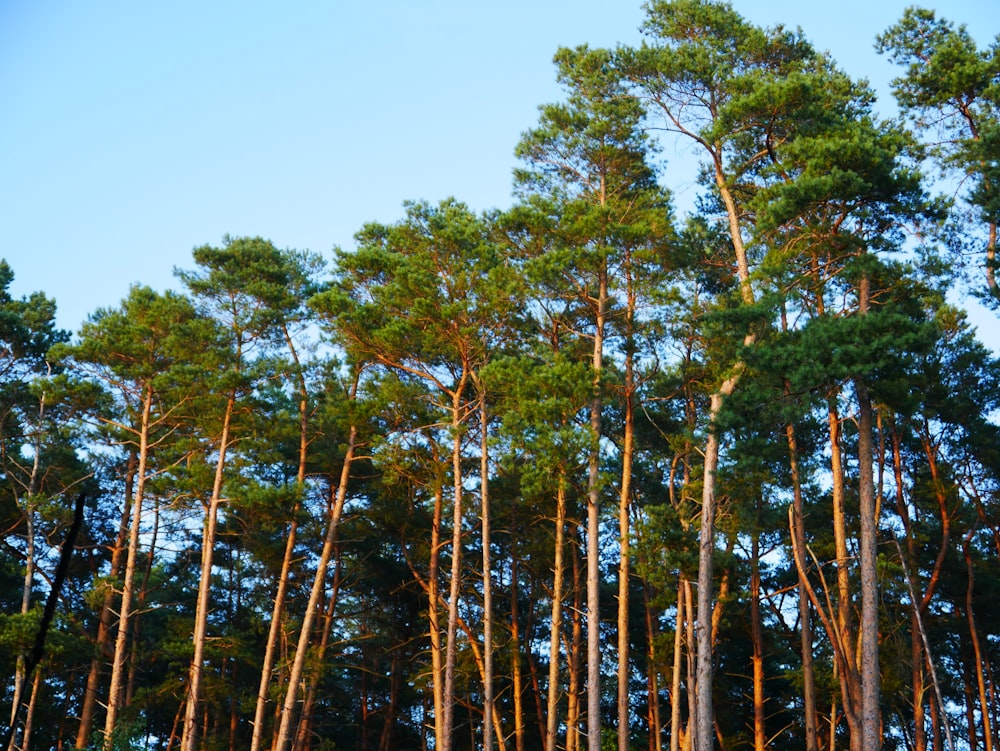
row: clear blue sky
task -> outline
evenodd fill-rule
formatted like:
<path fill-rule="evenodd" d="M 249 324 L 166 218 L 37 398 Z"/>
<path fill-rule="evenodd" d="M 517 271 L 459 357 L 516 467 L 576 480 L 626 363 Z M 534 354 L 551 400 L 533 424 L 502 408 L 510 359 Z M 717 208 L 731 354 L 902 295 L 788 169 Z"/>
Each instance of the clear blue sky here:
<path fill-rule="evenodd" d="M 521 132 L 535 125 L 538 105 L 561 98 L 550 60 L 559 45 L 638 43 L 642 13 L 639 0 L 401 0 L 302 2 L 175 0 L 171 2 L 76 0 L 0 0 L 0 253 L 15 269 L 14 295 L 40 290 L 57 299 L 60 325 L 73 330 L 97 307 L 117 305 L 135 281 L 161 289 L 175 285 L 172 268 L 189 266 L 192 247 L 219 243 L 224 235 L 262 235 L 280 246 L 327 252 L 334 246 L 352 247 L 352 235 L 368 220 L 391 221 L 401 217 L 403 200 L 455 196 L 478 210 L 509 205 L 514 148 Z M 908 3 L 900 0 L 735 0 L 734 7 L 757 24 L 799 26 L 819 49 L 827 49 L 849 74 L 870 79 L 890 112 L 889 80 L 896 70 L 873 50 L 874 36 L 896 20 Z M 982 46 L 1000 32 L 1000 4 L 993 0 L 949 0 L 942 15 L 967 24 Z"/>

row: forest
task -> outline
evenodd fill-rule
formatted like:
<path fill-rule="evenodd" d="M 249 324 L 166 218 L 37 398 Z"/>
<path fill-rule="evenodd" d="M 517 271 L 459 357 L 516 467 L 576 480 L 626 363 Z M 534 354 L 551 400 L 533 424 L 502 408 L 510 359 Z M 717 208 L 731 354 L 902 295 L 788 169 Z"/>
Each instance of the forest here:
<path fill-rule="evenodd" d="M 513 206 L 479 213 L 457 199 L 406 203 L 397 222 L 361 226 L 354 249 L 323 255 L 244 235 L 196 248 L 172 292 L 135 284 L 125 299 L 94 311 L 74 334 L 56 326 L 56 302 L 41 291 L 17 299 L 8 291 L 17 269 L 0 262 L 0 661 L 3 683 L 0 737 L 6 749 L 330 751 L 666 751 L 995 751 L 1000 742 L 1000 464 L 1000 364 L 955 301 L 971 294 L 994 316 L 1000 311 L 996 250 L 1000 200 L 1000 40 L 981 50 L 963 24 L 914 6 L 873 42 L 899 71 L 891 87 L 899 116 L 884 118 L 869 83 L 851 79 L 796 29 L 754 26 L 722 1 L 649 0 L 640 47 L 558 49 L 554 61 L 563 100 L 543 105 L 517 145 Z M 666 185 L 697 183 L 697 207 L 681 215 Z M 666 161 L 666 144 L 679 144 L 697 160 Z"/>

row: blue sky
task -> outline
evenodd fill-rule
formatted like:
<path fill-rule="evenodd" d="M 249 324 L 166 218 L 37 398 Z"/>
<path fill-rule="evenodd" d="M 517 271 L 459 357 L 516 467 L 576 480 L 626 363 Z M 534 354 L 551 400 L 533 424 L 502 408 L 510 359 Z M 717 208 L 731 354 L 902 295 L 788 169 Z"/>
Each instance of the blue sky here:
<path fill-rule="evenodd" d="M 561 98 L 550 60 L 559 45 L 637 43 L 643 14 L 638 0 L 507 0 L 383 0 L 379 2 L 147 1 L 0 0 L 0 254 L 14 267 L 16 296 L 40 289 L 58 301 L 60 326 L 74 330 L 98 307 L 117 305 L 135 281 L 159 288 L 176 287 L 172 268 L 189 268 L 192 247 L 220 243 L 224 235 L 261 235 L 281 246 L 328 253 L 334 246 L 352 248 L 352 235 L 367 221 L 400 219 L 403 200 L 456 197 L 478 210 L 510 205 L 513 150 L 521 133 L 535 124 L 538 105 Z M 734 7 L 756 24 L 799 26 L 818 48 L 828 50 L 849 74 L 870 79 L 891 113 L 888 81 L 897 71 L 873 50 L 874 37 L 897 19 L 909 2 L 882 0 L 824 2 L 735 0 Z M 983 46 L 1000 32 L 1000 4 L 992 0 L 949 0 L 943 16 L 965 23 Z M 682 206 L 693 191 L 689 183 L 675 185 Z"/>

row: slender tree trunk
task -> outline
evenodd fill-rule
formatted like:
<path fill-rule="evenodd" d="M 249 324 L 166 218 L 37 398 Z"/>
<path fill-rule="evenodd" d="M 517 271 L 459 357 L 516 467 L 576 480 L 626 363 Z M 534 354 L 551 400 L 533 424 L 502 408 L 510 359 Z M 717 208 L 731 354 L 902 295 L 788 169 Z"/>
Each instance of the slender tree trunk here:
<path fill-rule="evenodd" d="M 861 747 L 866 751 L 878 751 L 882 746 L 882 734 L 880 708 L 880 687 L 878 603 L 877 556 L 878 504 L 873 475 L 874 447 L 874 423 L 873 406 L 864 377 L 855 379 L 855 390 L 858 401 L 859 509 L 860 521 L 860 580 L 862 607 L 860 643 L 862 708 L 861 715 L 862 728 Z M 859 286 L 859 315 L 868 315 L 870 296 L 870 281 L 864 276 Z"/>
<path fill-rule="evenodd" d="M 686 616 L 684 591 L 686 583 L 682 577 L 678 581 L 677 599 L 673 653 L 673 663 L 671 679 L 671 716 L 670 751 L 680 751 L 682 730 L 681 723 L 681 677 L 682 647 Z"/>
<path fill-rule="evenodd" d="M 860 745 L 862 736 L 862 702 L 860 674 L 851 608 L 850 570 L 852 559 L 848 550 L 848 534 L 845 507 L 844 475 L 840 433 L 841 425 L 834 395 L 828 401 L 828 421 L 831 464 L 833 526 L 837 564 L 836 642 L 841 662 L 839 674 L 844 715 L 849 727 L 852 740 L 851 751 L 864 751 Z"/>
<path fill-rule="evenodd" d="M 488 482 L 489 478 L 488 427 L 489 417 L 485 394 L 480 395 L 480 491 L 481 513 L 482 556 L 484 612 L 483 620 L 484 699 L 483 745 L 485 751 L 492 751 L 494 744 L 493 726 L 492 722 L 494 706 L 493 631 L 492 622 L 493 618 L 490 511 L 489 488 Z"/>
<path fill-rule="evenodd" d="M 582 603 L 580 581 L 581 575 L 579 553 L 579 540 L 574 540 L 571 547 L 573 572 L 573 591 L 574 599 L 572 613 L 572 623 L 570 647 L 568 651 L 568 661 L 569 679 L 567 695 L 567 728 L 566 751 L 578 751 L 580 744 L 580 695 L 581 673 L 580 667 L 583 644 Z"/>
<path fill-rule="evenodd" d="M 525 751 L 524 688 L 521 645 L 520 612 L 519 600 L 520 596 L 519 570 L 518 559 L 515 554 L 512 560 L 511 569 L 511 644 L 512 684 L 514 711 L 514 730 L 516 751 Z"/>
<path fill-rule="evenodd" d="M 428 616 L 430 631 L 432 670 L 433 676 L 432 687 L 433 693 L 435 749 L 444 748 L 444 655 L 441 634 L 439 603 L 439 571 L 441 544 L 441 528 L 443 512 L 443 486 L 437 481 L 434 490 L 434 507 L 432 525 L 430 558 L 428 573 Z"/>
<path fill-rule="evenodd" d="M 559 661 L 562 624 L 562 609 L 564 566 L 563 556 L 565 543 L 566 487 L 565 474 L 560 472 L 557 484 L 557 507 L 554 555 L 554 578 L 552 598 L 547 698 L 546 751 L 556 751 L 556 746 L 558 733 Z M 517 751 L 524 751 L 519 747 Z"/>
<path fill-rule="evenodd" d="M 622 470 L 619 509 L 619 539 L 620 557 L 619 562 L 617 643 L 618 651 L 617 700 L 618 724 L 618 751 L 629 751 L 630 720 L 629 705 L 629 621 L 630 533 L 629 516 L 634 446 L 634 383 L 632 345 L 630 340 L 627 345 L 625 365 L 625 414 L 622 453 Z"/>
<path fill-rule="evenodd" d="M 211 578 L 218 512 L 220 506 L 226 456 L 229 447 L 231 422 L 237 396 L 233 392 L 227 400 L 224 416 L 212 492 L 204 523 L 203 531 L 201 569 L 193 635 L 194 653 L 190 667 L 188 689 L 181 745 L 181 751 L 195 751 L 197 744 L 197 734 L 198 710 L 201 699 L 201 685 L 205 645 L 207 638 L 207 619 L 210 603 Z"/>
<path fill-rule="evenodd" d="M 607 302 L 607 280 L 606 271 L 602 269 L 600 274 L 592 362 L 593 375 L 592 394 L 589 410 L 589 420 L 592 443 L 588 460 L 587 505 L 587 722 L 587 739 L 588 751 L 601 751 L 600 682 L 600 616 L 599 607 L 600 573 L 599 559 L 600 553 L 599 529 L 600 515 L 600 485 L 599 478 L 602 399 L 601 390 L 605 313 Z"/>
<path fill-rule="evenodd" d="M 686 662 L 688 694 L 688 721 L 687 726 L 682 735 L 684 751 L 693 751 L 693 745 L 696 741 L 698 711 L 697 662 L 697 643 L 695 631 L 695 613 L 692 581 L 684 580 L 685 610 L 685 642 L 687 646 Z"/>
<path fill-rule="evenodd" d="M 342 581 L 342 560 L 340 556 L 340 546 L 336 543 L 334 554 L 334 568 L 332 589 L 322 617 L 323 621 L 318 647 L 316 651 L 316 664 L 322 666 L 328 648 Z M 295 751 L 308 751 L 312 737 L 312 720 L 321 670 L 314 670 L 312 676 L 307 676 L 304 680 L 306 687 L 293 744 Z"/>
<path fill-rule="evenodd" d="M 740 361 L 733 365 L 732 373 L 710 397 L 708 436 L 705 449 L 699 553 L 697 632 L 697 699 L 698 709 L 695 727 L 694 751 L 711 751 L 713 746 L 714 724 L 713 698 L 712 694 L 714 673 L 712 635 L 709 626 L 713 611 L 713 582 L 715 515 L 715 474 L 718 467 L 720 446 L 717 421 L 726 398 L 732 394 L 738 383 L 744 364 Z M 739 222 L 740 215 L 724 174 L 720 147 L 712 152 L 715 181 L 726 210 L 730 236 L 733 246 L 742 300 L 745 305 L 753 305 L 755 301 L 750 279 L 749 267 Z M 756 336 L 751 330 L 744 335 L 744 347 L 755 344 Z"/>
<path fill-rule="evenodd" d="M 451 428 L 453 433 L 452 456 L 453 494 L 452 549 L 448 608 L 447 637 L 445 657 L 444 690 L 444 734 L 442 751 L 451 751 L 454 724 L 455 686 L 455 666 L 457 654 L 458 609 L 461 579 L 463 501 L 462 442 L 461 427 L 462 423 L 461 406 L 469 373 L 468 368 L 463 366 L 462 375 L 452 395 L 451 411 L 452 415 Z"/>
<path fill-rule="evenodd" d="M 25 714 L 21 744 L 20 748 L 26 750 L 32 748 L 31 739 L 33 731 L 34 719 L 38 704 L 38 700 L 41 690 L 43 670 L 36 668 L 32 681 L 30 696 Z"/>
<path fill-rule="evenodd" d="M 800 625 L 800 648 L 803 676 L 803 702 L 805 718 L 806 742 L 806 751 L 818 751 L 818 729 L 814 679 L 811 617 L 805 571 L 797 567 L 798 583 L 798 602 Z M 795 543 L 799 550 L 805 550 L 804 510 L 799 469 L 797 440 L 794 426 L 789 422 L 786 426 L 786 434 L 789 450 L 789 459 L 793 493 L 793 522 L 790 532 L 795 538 Z"/>
<path fill-rule="evenodd" d="M 325 585 L 328 566 L 331 559 L 341 516 L 346 498 L 357 438 L 357 429 L 355 425 L 351 425 L 340 477 L 332 506 L 320 558 L 318 562 L 301 629 L 282 710 L 278 736 L 274 751 L 287 751 L 291 741 L 293 716 L 298 697 L 298 692 L 312 635 L 312 630 L 315 617 Z"/>
<path fill-rule="evenodd" d="M 754 751 L 765 751 L 767 744 L 765 725 L 765 700 L 763 658 L 763 630 L 761 621 L 760 604 L 761 584 L 759 566 L 759 532 L 756 528 L 752 533 L 751 552 L 751 581 L 750 592 L 753 694 Z"/>
<path fill-rule="evenodd" d="M 697 612 L 697 659 L 696 682 L 697 709 L 694 751 L 711 751 L 713 744 L 713 700 L 712 693 L 714 672 L 711 625 L 714 601 L 715 506 L 715 478 L 719 457 L 719 437 L 715 423 L 723 404 L 723 394 L 717 393 L 711 396 L 709 418 L 710 424 L 704 459 L 704 476 L 700 525 Z"/>
<path fill-rule="evenodd" d="M 139 439 L 138 462 L 134 498 L 132 504 L 133 517 L 129 534 L 118 627 L 115 641 L 104 731 L 103 747 L 108 751 L 112 748 L 117 720 L 123 696 L 122 688 L 128 639 L 128 634 L 137 562 L 149 447 L 149 434 L 153 392 L 151 385 L 147 385 L 143 397 Z"/>

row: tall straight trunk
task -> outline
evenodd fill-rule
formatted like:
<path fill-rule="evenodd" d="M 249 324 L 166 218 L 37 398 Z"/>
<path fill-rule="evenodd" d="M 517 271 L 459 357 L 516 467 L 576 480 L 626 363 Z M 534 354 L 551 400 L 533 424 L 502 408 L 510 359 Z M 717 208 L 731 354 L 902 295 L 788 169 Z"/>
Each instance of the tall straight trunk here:
<path fill-rule="evenodd" d="M 752 661 L 754 751 L 765 751 L 767 744 L 765 725 L 765 700 L 763 658 L 763 632 L 760 609 L 761 583 L 759 554 L 760 550 L 759 531 L 755 529 L 752 534 L 751 549 L 751 583 L 750 590 Z"/>
<path fill-rule="evenodd" d="M 108 643 L 111 635 L 115 592 L 114 587 L 109 583 L 106 587 L 100 614 L 94 649 L 94 654 L 87 677 L 74 747 L 81 751 L 89 745 L 96 712 L 100 681 L 103 665 L 107 658 Z M 134 483 L 138 464 L 137 453 L 134 449 L 130 451 L 126 469 L 124 498 L 118 531 L 111 556 L 109 577 L 111 581 L 116 580 L 121 570 L 122 558 L 129 532 L 132 500 L 134 496 Z"/>
<path fill-rule="evenodd" d="M 862 730 L 861 747 L 866 751 L 878 751 L 882 746 L 880 703 L 880 676 L 879 656 L 877 553 L 878 504 L 873 475 L 874 447 L 874 412 L 867 386 L 862 376 L 855 380 L 855 390 L 858 401 L 858 427 L 860 546 L 861 627 L 860 642 L 862 710 L 861 715 Z M 870 281 L 864 276 L 859 286 L 859 315 L 868 315 L 870 296 Z"/>
<path fill-rule="evenodd" d="M 229 396 L 226 403 L 212 492 L 203 527 L 201 567 L 194 626 L 192 636 L 194 652 L 189 671 L 189 680 L 182 735 L 181 751 L 195 751 L 197 744 L 197 734 L 198 710 L 201 699 L 201 687 L 205 645 L 207 638 L 207 624 L 215 541 L 227 450 L 229 449 L 231 422 L 237 395 L 233 392 Z"/>
<path fill-rule="evenodd" d="M 128 640 L 128 632 L 136 571 L 149 446 L 149 435 L 153 393 L 151 385 L 147 385 L 143 397 L 140 425 L 138 460 L 134 498 L 132 502 L 133 517 L 129 534 L 118 626 L 113 653 L 111 677 L 106 708 L 103 748 L 109 751 L 112 747 L 117 720 L 123 697 L 122 686 Z"/>
<path fill-rule="evenodd" d="M 587 572 L 586 584 L 587 598 L 587 739 L 588 751 L 601 751 L 600 682 L 600 616 L 599 607 L 600 573 L 599 561 L 600 551 L 599 531 L 600 511 L 600 487 L 599 478 L 602 399 L 601 394 L 605 320 L 608 290 L 606 269 L 600 272 L 592 361 L 593 379 L 589 418 L 591 445 L 588 461 L 587 502 Z"/>
<path fill-rule="evenodd" d="M 714 670 L 712 637 L 710 625 L 714 607 L 713 577 L 715 520 L 715 483 L 719 460 L 720 445 L 717 422 L 726 398 L 734 392 L 745 364 L 741 360 L 732 365 L 731 374 L 711 396 L 708 418 L 708 434 L 705 447 L 699 554 L 697 629 L 697 714 L 695 726 L 694 751 L 712 751 L 714 740 L 713 682 Z M 726 210 L 730 237 L 733 247 L 743 305 L 753 305 L 755 301 L 740 224 L 740 213 L 728 185 L 723 168 L 721 145 L 716 145 L 712 152 L 715 183 Z M 756 334 L 748 329 L 743 338 L 744 347 L 751 347 L 756 341 Z"/>
<path fill-rule="evenodd" d="M 519 603 L 520 591 L 518 558 L 514 555 L 511 566 L 511 610 L 510 614 L 511 622 L 511 644 L 512 684 L 514 711 L 514 725 L 515 747 L 516 751 L 525 751 L 524 687 L 521 646 L 520 611 Z"/>
<path fill-rule="evenodd" d="M 452 550 L 448 605 L 447 636 L 445 659 L 444 688 L 444 734 L 442 751 L 451 751 L 454 722 L 455 692 L 455 669 L 457 653 L 458 607 L 460 593 L 461 573 L 463 499 L 464 489 L 462 466 L 461 405 L 469 375 L 468 366 L 464 366 L 457 386 L 451 394 L 452 402 L 451 408 L 453 493 Z"/>
<path fill-rule="evenodd" d="M 834 395 L 828 400 L 828 423 L 831 466 L 833 527 L 836 559 L 836 586 L 837 600 L 834 645 L 840 664 L 839 677 L 844 715 L 850 731 L 852 751 L 863 751 L 858 746 L 861 740 L 861 708 L 860 675 L 852 615 L 850 572 L 852 560 L 848 550 L 848 535 L 845 506 L 844 472 L 841 445 L 841 422 Z"/>
<path fill-rule="evenodd" d="M 622 469 L 619 508 L 619 540 L 620 556 L 619 560 L 618 613 L 617 631 L 618 641 L 617 706 L 618 720 L 618 751 L 629 751 L 630 714 L 629 709 L 629 623 L 630 533 L 629 515 L 634 446 L 634 382 L 632 344 L 630 340 L 626 345 L 625 372 L 625 414 L 622 453 Z"/>
<path fill-rule="evenodd" d="M 432 669 L 432 689 L 433 693 L 435 749 L 444 748 L 444 655 L 441 637 L 439 602 L 439 573 L 441 544 L 441 530 L 443 511 L 443 485 L 436 481 L 434 489 L 434 504 L 432 522 L 430 557 L 428 571 L 428 617 L 430 633 Z"/>
<path fill-rule="evenodd" d="M 334 548 L 348 488 L 357 439 L 357 426 L 351 425 L 340 477 L 335 493 L 320 558 L 318 562 L 306 609 L 290 674 L 282 711 L 277 741 L 274 751 L 287 751 L 291 741 L 293 716 L 312 633 L 315 617 L 325 585 L 327 572 Z"/>
<path fill-rule="evenodd" d="M 559 662 L 562 621 L 562 608 L 564 568 L 563 556 L 565 543 L 566 493 L 565 472 L 560 471 L 557 483 L 557 507 L 555 531 L 554 562 L 554 578 L 552 596 L 546 719 L 547 719 L 545 747 L 546 751 L 556 751 L 558 732 Z"/>
<path fill-rule="evenodd" d="M 684 579 L 685 613 L 685 641 L 687 645 L 686 660 L 688 707 L 688 721 L 687 726 L 682 735 L 684 751 L 692 751 L 696 740 L 698 708 L 697 671 L 697 641 L 695 633 L 695 619 L 696 615 L 691 581 Z"/>
<path fill-rule="evenodd" d="M 673 661 L 670 696 L 671 700 L 670 751 L 680 751 L 682 730 L 681 725 L 681 669 L 684 626 L 686 616 L 684 591 L 685 587 L 685 582 L 682 576 L 678 581 L 677 599 L 673 653 Z"/>
<path fill-rule="evenodd" d="M 800 647 L 803 679 L 803 703 L 805 718 L 806 742 L 806 751 L 818 751 L 817 712 L 815 695 L 811 616 L 805 571 L 797 567 Z M 795 538 L 795 544 L 799 550 L 805 550 L 804 508 L 798 459 L 798 446 L 794 426 L 789 422 L 786 426 L 786 436 L 789 449 L 789 462 L 793 493 L 793 522 L 790 532 Z"/>
<path fill-rule="evenodd" d="M 493 614 L 492 591 L 491 542 L 490 508 L 489 491 L 488 412 L 485 394 L 480 395 L 480 491 L 481 513 L 482 557 L 484 611 L 483 616 L 484 703 L 483 746 L 486 751 L 492 751 L 494 744 L 493 726 L 492 722 L 494 706 L 493 630 L 492 625 Z"/>
<path fill-rule="evenodd" d="M 720 393 L 711 394 L 709 418 L 710 424 L 704 457 L 704 474 L 699 539 L 699 554 L 697 610 L 697 657 L 696 682 L 697 712 L 693 726 L 695 730 L 693 751 L 709 751 L 713 748 L 714 720 L 712 691 L 714 672 L 711 625 L 714 601 L 715 514 L 715 475 L 719 459 L 719 435 L 714 423 L 722 409 L 724 396 Z"/>
<path fill-rule="evenodd" d="M 567 726 L 566 751 L 577 751 L 580 747 L 580 697 L 581 671 L 580 667 L 583 645 L 582 602 L 580 580 L 581 575 L 579 553 L 579 540 L 574 540 L 571 547 L 573 572 L 573 601 L 571 637 L 567 660 L 569 675 L 567 694 Z"/>

